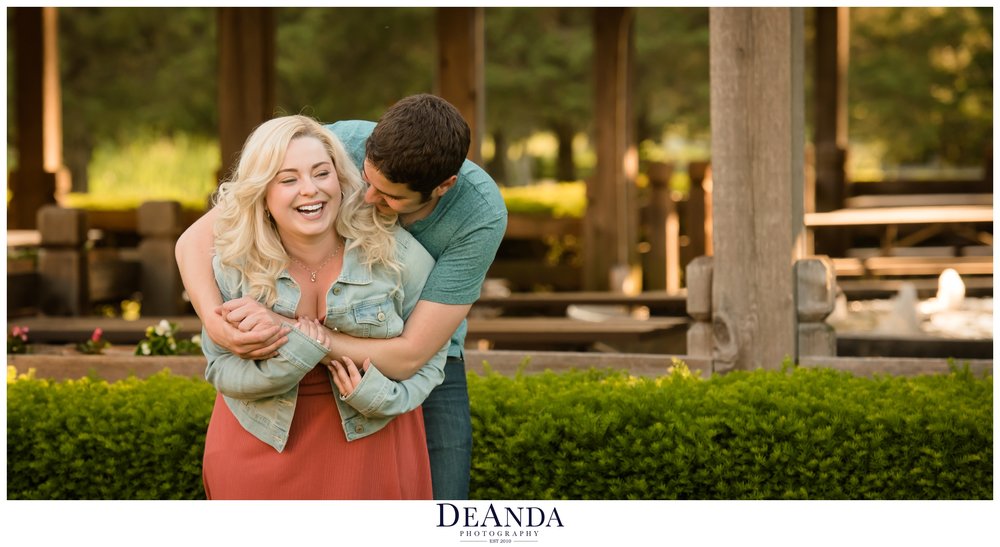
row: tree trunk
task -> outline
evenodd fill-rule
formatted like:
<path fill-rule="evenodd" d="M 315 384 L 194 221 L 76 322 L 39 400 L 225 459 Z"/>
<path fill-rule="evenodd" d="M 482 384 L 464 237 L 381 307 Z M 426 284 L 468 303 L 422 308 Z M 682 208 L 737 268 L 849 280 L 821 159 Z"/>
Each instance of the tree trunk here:
<path fill-rule="evenodd" d="M 576 180 L 576 173 L 573 150 L 573 141 L 575 133 L 572 127 L 567 124 L 555 124 L 554 128 L 558 142 L 558 147 L 556 169 L 555 177 L 559 181 L 572 181 Z"/>
<path fill-rule="evenodd" d="M 508 145 L 503 132 L 498 130 L 493 133 L 494 147 L 494 153 L 492 158 L 486 166 L 488 172 L 494 180 L 501 184 L 505 183 L 506 175 L 506 158 Z"/>

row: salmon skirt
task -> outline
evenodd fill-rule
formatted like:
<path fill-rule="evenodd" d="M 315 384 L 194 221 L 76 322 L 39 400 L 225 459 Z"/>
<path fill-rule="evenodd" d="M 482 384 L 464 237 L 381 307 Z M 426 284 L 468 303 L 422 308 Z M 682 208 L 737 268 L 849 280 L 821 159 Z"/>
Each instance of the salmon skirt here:
<path fill-rule="evenodd" d="M 208 499 L 289 499 L 304 500 L 327 499 L 353 500 L 370 499 L 432 499 L 432 487 L 424 424 L 421 408 L 396 417 L 385 428 L 365 437 L 347 443 L 328 372 L 325 367 L 317 366 L 300 381 L 294 417 L 285 449 L 280 453 L 242 428 L 220 395 L 217 396 L 207 433 L 203 464 L 203 479 Z"/>

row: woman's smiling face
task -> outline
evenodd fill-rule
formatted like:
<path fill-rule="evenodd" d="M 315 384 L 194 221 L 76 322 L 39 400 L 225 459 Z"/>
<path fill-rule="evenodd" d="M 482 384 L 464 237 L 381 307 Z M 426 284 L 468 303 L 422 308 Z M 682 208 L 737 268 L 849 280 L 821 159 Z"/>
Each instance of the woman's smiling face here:
<path fill-rule="evenodd" d="M 297 237 L 320 235 L 332 231 L 341 203 L 341 188 L 333 162 L 320 140 L 310 137 L 294 138 L 289 144 L 284 160 L 278 172 L 268 185 L 265 197 L 266 205 L 278 228 L 279 233 L 283 238 L 288 236 Z"/>

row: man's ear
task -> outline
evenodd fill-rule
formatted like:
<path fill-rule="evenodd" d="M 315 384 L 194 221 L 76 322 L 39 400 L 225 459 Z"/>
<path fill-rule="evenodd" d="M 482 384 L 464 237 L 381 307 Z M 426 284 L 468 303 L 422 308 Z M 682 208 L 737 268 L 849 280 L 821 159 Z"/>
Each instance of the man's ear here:
<path fill-rule="evenodd" d="M 433 193 L 438 197 L 442 196 L 454 186 L 457 181 L 457 175 L 453 175 L 440 184 L 434 189 Z"/>

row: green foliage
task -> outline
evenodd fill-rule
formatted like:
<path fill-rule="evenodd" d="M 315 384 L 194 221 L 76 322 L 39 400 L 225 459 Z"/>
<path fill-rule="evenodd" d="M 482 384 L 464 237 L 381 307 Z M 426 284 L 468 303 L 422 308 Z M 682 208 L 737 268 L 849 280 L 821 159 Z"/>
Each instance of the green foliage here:
<path fill-rule="evenodd" d="M 205 210 L 209 195 L 216 189 L 216 174 L 219 168 L 220 156 L 218 143 L 214 140 L 181 134 L 168 138 L 146 134 L 120 145 L 107 141 L 96 148 L 89 169 L 89 185 L 87 193 L 72 193 L 67 196 L 67 205 L 79 208 L 112 210 L 138 207 L 142 202 L 152 200 L 171 200 L 180 202 L 186 209 Z"/>
<path fill-rule="evenodd" d="M 326 122 L 348 119 L 377 120 L 389 105 L 408 95 L 432 91 L 436 52 L 435 9 L 426 7 L 362 8 L 352 7 L 283 7 L 277 10 L 276 79 L 278 112 L 289 114 L 308 114 Z"/>
<path fill-rule="evenodd" d="M 83 354 L 103 354 L 103 351 L 111 346 L 110 342 L 103 338 L 103 330 L 100 328 L 96 328 L 89 339 L 76 345 L 76 349 Z"/>
<path fill-rule="evenodd" d="M 165 320 L 161 320 L 156 326 L 148 326 L 145 332 L 145 339 L 139 342 L 135 349 L 134 355 L 149 356 L 192 355 L 198 355 L 202 353 L 200 341 L 200 335 L 196 335 L 187 340 L 177 338 L 178 327 L 176 323 Z"/>
<path fill-rule="evenodd" d="M 201 478 L 201 460 L 208 421 L 214 400 L 214 388 L 203 380 L 178 377 L 163 371 L 145 380 L 133 378 L 113 383 L 88 378 L 64 382 L 22 378 L 7 384 L 7 499 L 205 499 Z"/>
<path fill-rule="evenodd" d="M 652 8 L 636 8 L 634 25 L 635 73 L 639 76 L 634 79 L 638 137 L 640 141 L 647 139 L 659 140 L 665 130 L 693 139 L 708 137 L 710 128 L 709 41 L 708 8 L 674 7 L 656 7 Z"/>
<path fill-rule="evenodd" d="M 468 376 L 474 439 L 471 497 L 481 499 L 993 499 L 992 377 L 979 378 L 957 365 L 949 375 L 863 378 L 825 369 L 741 372 L 704 380 L 692 375 L 684 364 L 676 361 L 667 375 L 656 379 L 638 378 L 606 369 L 505 377 L 492 373 Z M 16 381 L 9 366 L 7 391 L 8 499 L 196 499 L 204 497 L 200 473 L 205 433 L 216 393 L 208 382 L 159 373 L 146 380 L 130 379 L 112 384 L 91 378 L 61 383 L 21 376 Z"/>
<path fill-rule="evenodd" d="M 992 138 L 993 10 L 988 7 L 882 7 L 880 8 L 851 8 L 851 46 L 848 82 L 850 139 L 883 143 L 888 163 L 925 163 L 940 162 L 946 165 L 981 165 Z"/>
<path fill-rule="evenodd" d="M 217 100 L 216 13 L 213 8 L 199 7 L 61 7 L 58 11 L 64 134 L 67 153 L 79 143 L 126 142 L 147 131 L 163 134 L 177 131 L 210 137 L 217 133 Z"/>
<path fill-rule="evenodd" d="M 486 112 L 486 123 L 491 133 L 502 129 L 508 139 L 522 139 L 537 130 L 555 130 L 565 124 L 573 132 L 587 128 L 592 107 L 592 35 L 591 8 L 519 7 L 486 8 L 484 13 L 485 47 Z"/>
<path fill-rule="evenodd" d="M 945 376 L 861 378 L 831 370 L 799 369 L 789 372 L 741 372 L 702 381 L 679 370 L 660 379 L 642 379 L 615 372 L 589 371 L 508 378 L 495 374 L 468 378 L 475 436 L 471 496 L 480 499 L 992 499 L 992 377 L 981 379 L 957 373 Z"/>
<path fill-rule="evenodd" d="M 586 209 L 586 190 L 585 183 L 579 182 L 550 183 L 513 187 L 501 187 L 500 189 L 509 212 L 517 214 L 542 214 L 558 218 L 565 217 L 582 218 Z"/>
<path fill-rule="evenodd" d="M 15 325 L 11 328 L 11 332 L 7 336 L 7 354 L 23 354 L 28 352 L 28 339 L 29 327 L 25 327 Z"/>

